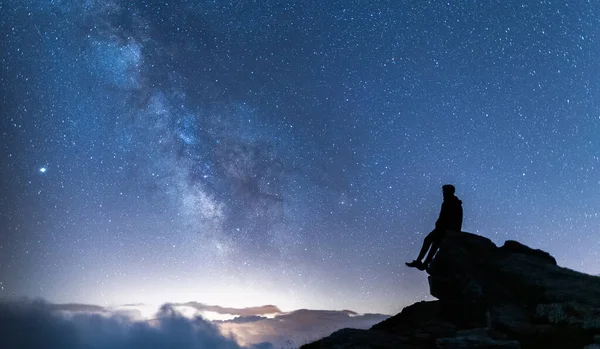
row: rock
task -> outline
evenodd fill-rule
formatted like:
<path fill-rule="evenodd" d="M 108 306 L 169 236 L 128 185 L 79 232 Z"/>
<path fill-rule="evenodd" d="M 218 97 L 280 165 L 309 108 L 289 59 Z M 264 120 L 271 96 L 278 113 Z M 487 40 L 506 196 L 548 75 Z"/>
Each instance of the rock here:
<path fill-rule="evenodd" d="M 558 266 L 555 259 L 547 252 L 526 246 L 516 241 L 506 241 L 502 247 L 497 247 L 490 239 L 470 233 L 454 232 L 448 235 L 427 271 L 430 291 L 437 301 L 419 302 L 404 308 L 401 313 L 389 318 L 367 330 L 343 330 L 301 348 L 419 348 L 460 349 L 464 348 L 499 349 L 533 349 L 541 348 L 564 349 L 600 349 L 600 277 L 588 275 Z"/>
<path fill-rule="evenodd" d="M 432 295 L 441 300 L 475 300 L 490 304 L 511 303 L 521 305 L 572 301 L 600 308 L 600 278 L 557 266 L 555 259 L 544 251 L 535 250 L 515 242 L 508 242 L 501 248 L 496 247 L 489 239 L 469 233 L 463 233 L 443 242 L 437 255 L 428 269 L 430 290 Z"/>
<path fill-rule="evenodd" d="M 531 317 L 528 312 L 528 311 L 514 304 L 496 304 L 489 307 L 490 315 L 490 327 L 499 329 L 512 334 L 525 334 L 523 335 L 536 334 L 540 331 L 531 323 Z"/>
<path fill-rule="evenodd" d="M 557 265 L 555 258 L 548 253 L 539 249 L 533 249 L 516 241 L 512 240 L 507 240 L 504 244 L 500 249 L 501 251 L 511 253 L 520 253 L 539 258 L 542 260 L 552 264 Z"/>
<path fill-rule="evenodd" d="M 422 301 L 409 306 L 405 308 L 397 315 L 389 318 L 371 327 L 371 330 L 381 331 L 388 333 L 393 333 L 402 336 L 406 336 L 411 335 L 418 331 L 425 333 L 429 333 L 436 337 L 443 336 L 449 336 L 454 335 L 456 328 L 451 322 L 443 318 L 440 301 Z"/>
<path fill-rule="evenodd" d="M 453 336 L 456 331 L 456 326 L 444 316 L 442 307 L 439 301 L 423 301 L 414 304 L 403 309 L 401 313 L 373 326 L 370 330 L 379 331 L 411 338 L 411 343 L 420 347 L 425 347 L 434 346 L 436 338 L 449 336 Z"/>
<path fill-rule="evenodd" d="M 593 307 L 588 305 L 574 302 L 566 302 L 564 303 L 539 304 L 536 309 L 536 314 L 537 318 L 549 323 L 554 324 L 568 325 L 581 328 L 585 330 L 590 330 L 596 332 L 600 332 L 600 308 Z"/>
<path fill-rule="evenodd" d="M 455 337 L 451 338 L 441 338 L 436 341 L 437 348 L 442 349 L 521 349 L 521 346 L 519 342 L 515 340 L 499 340 L 490 338 L 485 328 L 478 328 L 465 331 L 459 331 Z"/>
<path fill-rule="evenodd" d="M 418 347 L 410 344 L 410 341 L 406 338 L 379 331 L 351 329 L 344 329 L 334 332 L 329 336 L 318 341 L 301 347 L 305 349 L 320 348 L 328 348 L 343 349 L 347 348 L 382 349 L 417 349 Z"/>

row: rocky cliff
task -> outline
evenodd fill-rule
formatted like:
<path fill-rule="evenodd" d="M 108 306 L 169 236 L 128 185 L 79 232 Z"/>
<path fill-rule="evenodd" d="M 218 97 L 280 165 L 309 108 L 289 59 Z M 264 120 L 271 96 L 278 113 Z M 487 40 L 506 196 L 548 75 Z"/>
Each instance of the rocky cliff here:
<path fill-rule="evenodd" d="M 437 301 L 419 302 L 405 308 L 401 313 L 382 322 L 367 330 L 344 329 L 318 341 L 305 345 L 302 349 L 323 348 L 396 348 L 403 349 L 424 348 L 457 349 L 461 348 L 506 349 L 554 348 L 559 349 L 600 349 L 600 277 L 588 275 L 558 266 L 555 259 L 546 252 L 530 248 L 515 241 L 507 241 L 499 248 L 488 238 L 468 233 L 456 233 L 446 238 L 428 270 L 430 291 Z"/>

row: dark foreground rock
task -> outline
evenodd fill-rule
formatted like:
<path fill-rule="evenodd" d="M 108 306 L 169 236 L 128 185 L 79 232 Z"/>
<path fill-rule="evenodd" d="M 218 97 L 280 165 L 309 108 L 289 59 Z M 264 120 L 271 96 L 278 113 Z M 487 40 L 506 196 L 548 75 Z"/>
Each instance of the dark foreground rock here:
<path fill-rule="evenodd" d="M 489 349 L 600 349 L 600 277 L 588 275 L 558 266 L 555 259 L 546 252 L 530 248 L 515 241 L 508 241 L 499 248 L 488 238 L 468 233 L 456 233 L 446 239 L 428 270 L 430 291 L 437 301 L 419 302 L 405 308 L 401 313 L 382 322 L 367 330 L 344 329 L 318 341 L 305 345 L 302 349 L 321 348 L 394 348 L 402 349 L 425 348 L 454 349 L 470 348 Z"/>

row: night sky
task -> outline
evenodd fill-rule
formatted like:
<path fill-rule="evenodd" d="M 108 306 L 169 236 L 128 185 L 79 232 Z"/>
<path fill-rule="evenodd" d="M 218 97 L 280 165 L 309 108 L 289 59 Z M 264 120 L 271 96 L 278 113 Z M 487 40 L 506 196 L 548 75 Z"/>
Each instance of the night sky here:
<path fill-rule="evenodd" d="M 487 236 L 499 245 L 509 238 L 550 252 L 562 266 L 593 274 L 600 274 L 600 4 L 595 1 L 200 1 L 75 1 L 5 0 L 0 3 L 0 298 L 40 297 L 52 302 L 77 302 L 103 305 L 189 301 L 240 307 L 274 303 L 282 309 L 342 309 L 393 314 L 412 302 L 429 298 L 426 274 L 403 265 L 416 257 L 424 235 L 433 229 L 442 201 L 441 185 L 452 182 L 464 208 L 463 230 Z"/>

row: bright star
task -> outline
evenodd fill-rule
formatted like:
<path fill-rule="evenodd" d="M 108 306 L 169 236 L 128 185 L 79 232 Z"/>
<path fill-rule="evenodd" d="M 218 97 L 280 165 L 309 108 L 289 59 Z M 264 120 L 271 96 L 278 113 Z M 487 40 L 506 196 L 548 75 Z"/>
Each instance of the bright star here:
<path fill-rule="evenodd" d="M 42 173 L 45 173 L 47 170 L 47 168 L 43 167 L 38 170 Z"/>

